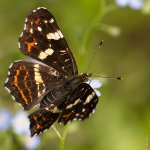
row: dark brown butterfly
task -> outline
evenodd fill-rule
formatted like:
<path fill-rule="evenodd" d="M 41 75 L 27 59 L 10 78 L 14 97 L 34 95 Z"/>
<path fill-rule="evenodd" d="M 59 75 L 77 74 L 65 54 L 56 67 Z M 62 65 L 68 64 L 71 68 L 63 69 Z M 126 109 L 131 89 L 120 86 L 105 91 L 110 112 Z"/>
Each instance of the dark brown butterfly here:
<path fill-rule="evenodd" d="M 31 135 L 38 134 L 46 129 L 50 128 L 53 123 L 57 120 L 60 123 L 66 124 L 70 121 L 75 120 L 83 120 L 89 117 L 95 109 L 98 101 L 98 98 L 95 92 L 90 85 L 86 83 L 91 75 L 84 73 L 78 76 L 78 71 L 75 60 L 67 43 L 52 14 L 45 8 L 40 7 L 31 12 L 27 17 L 25 21 L 24 29 L 19 39 L 19 47 L 22 53 L 38 61 L 39 62 L 29 61 L 17 61 L 12 63 L 9 69 L 8 77 L 6 81 L 5 86 L 9 93 L 11 93 L 14 99 L 22 105 L 25 110 L 30 110 L 34 105 L 40 104 L 39 109 L 29 115 Z"/>

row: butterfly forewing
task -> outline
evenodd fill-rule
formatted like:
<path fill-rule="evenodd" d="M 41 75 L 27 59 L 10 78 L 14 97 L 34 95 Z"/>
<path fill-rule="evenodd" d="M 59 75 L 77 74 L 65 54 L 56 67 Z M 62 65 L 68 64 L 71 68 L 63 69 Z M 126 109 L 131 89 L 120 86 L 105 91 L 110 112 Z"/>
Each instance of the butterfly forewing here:
<path fill-rule="evenodd" d="M 56 87 L 60 85 L 63 81 L 63 77 L 64 78 L 58 71 L 57 72 L 54 68 L 31 62 L 23 61 L 17 61 L 19 62 L 15 62 L 10 66 L 8 75 L 7 80 L 5 84 L 5 86 L 8 90 L 13 96 L 17 102 L 18 102 L 27 110 L 39 103 L 42 98 L 46 93 L 54 88 L 54 86 Z"/>
<path fill-rule="evenodd" d="M 60 72 L 64 72 L 65 75 L 72 74 L 76 74 L 78 73 L 76 64 L 72 54 L 68 45 L 64 37 L 55 20 L 52 14 L 46 9 L 42 7 L 32 11 L 27 17 L 25 23 L 24 29 L 19 39 L 19 43 L 21 51 L 26 55 L 30 56 L 31 57 L 55 68 Z"/>

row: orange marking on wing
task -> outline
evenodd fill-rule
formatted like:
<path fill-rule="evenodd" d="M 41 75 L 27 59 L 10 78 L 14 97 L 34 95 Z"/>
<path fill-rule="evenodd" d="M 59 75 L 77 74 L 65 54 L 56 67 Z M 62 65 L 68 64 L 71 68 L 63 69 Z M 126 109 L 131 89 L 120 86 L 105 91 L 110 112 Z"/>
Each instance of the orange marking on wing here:
<path fill-rule="evenodd" d="M 18 85 L 18 81 L 17 77 L 20 73 L 21 68 L 20 66 L 20 70 L 17 70 L 15 75 L 14 78 L 14 82 L 13 82 L 15 86 L 16 86 L 20 93 L 22 97 L 25 102 L 26 105 L 28 105 L 28 101 L 25 96 L 23 92 L 19 86 Z"/>
<path fill-rule="evenodd" d="M 38 129 L 42 128 L 36 121 L 37 125 L 37 129 Z"/>
<path fill-rule="evenodd" d="M 37 24 L 39 24 L 40 20 L 41 19 L 37 18 L 34 23 Z"/>
<path fill-rule="evenodd" d="M 33 115 L 33 118 L 36 122 L 37 118 L 37 117 Z"/>
<path fill-rule="evenodd" d="M 29 54 L 31 52 L 31 48 L 35 45 L 36 42 L 34 38 L 32 42 L 26 42 L 27 46 L 27 50 Z"/>
<path fill-rule="evenodd" d="M 33 119 L 35 120 L 37 129 L 43 128 L 37 123 L 37 117 L 33 115 Z"/>
<path fill-rule="evenodd" d="M 67 119 L 73 114 L 75 113 L 73 112 L 68 113 L 70 114 L 63 115 L 63 117 L 65 120 L 69 120 Z"/>
<path fill-rule="evenodd" d="M 26 74 L 24 78 L 25 87 L 28 89 L 30 98 L 32 102 L 31 92 L 32 91 L 28 88 L 27 83 L 26 81 L 29 74 L 27 70 L 26 70 Z M 25 66 L 22 67 L 25 69 L 26 69 Z"/>

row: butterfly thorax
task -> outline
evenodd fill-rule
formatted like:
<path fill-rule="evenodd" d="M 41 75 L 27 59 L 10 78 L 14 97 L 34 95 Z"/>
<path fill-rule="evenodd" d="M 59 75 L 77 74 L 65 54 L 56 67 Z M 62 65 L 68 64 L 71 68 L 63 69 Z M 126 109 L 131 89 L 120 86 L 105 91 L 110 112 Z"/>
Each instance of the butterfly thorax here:
<path fill-rule="evenodd" d="M 83 73 L 80 75 L 75 75 L 70 78 L 70 76 L 67 81 L 67 83 L 66 81 L 64 88 L 65 86 L 65 90 L 69 90 L 68 91 L 76 88 L 82 83 L 84 83 L 88 81 L 90 76 L 92 76 L 92 74 Z"/>

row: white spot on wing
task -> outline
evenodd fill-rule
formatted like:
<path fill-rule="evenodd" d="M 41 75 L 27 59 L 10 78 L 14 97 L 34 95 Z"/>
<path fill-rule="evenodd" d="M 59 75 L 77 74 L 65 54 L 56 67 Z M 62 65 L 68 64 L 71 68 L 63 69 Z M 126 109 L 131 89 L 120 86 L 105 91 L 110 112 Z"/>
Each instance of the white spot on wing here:
<path fill-rule="evenodd" d="M 38 7 L 37 10 L 41 9 L 43 7 Z"/>
<path fill-rule="evenodd" d="M 78 112 L 75 116 L 79 116 Z"/>
<path fill-rule="evenodd" d="M 80 102 L 80 99 L 77 99 L 74 103 L 67 106 L 66 109 L 69 109 L 76 105 Z"/>
<path fill-rule="evenodd" d="M 31 27 L 30 32 L 31 33 L 33 33 L 33 29 Z"/>
<path fill-rule="evenodd" d="M 21 38 L 23 35 L 23 31 L 20 36 Z"/>
<path fill-rule="evenodd" d="M 95 92 L 92 92 L 91 95 L 90 95 L 87 97 L 85 103 L 84 101 L 84 105 L 89 103 L 92 99 L 95 94 Z"/>
<path fill-rule="evenodd" d="M 60 50 L 61 53 L 66 53 L 66 50 Z"/>
<path fill-rule="evenodd" d="M 74 118 L 73 121 L 77 121 L 77 118 Z"/>
<path fill-rule="evenodd" d="M 38 31 L 40 31 L 41 33 L 42 29 L 41 27 L 37 27 Z"/>
<path fill-rule="evenodd" d="M 48 33 L 47 36 L 48 39 L 59 40 L 61 38 L 63 38 L 63 35 L 59 29 L 57 32 L 52 33 Z"/>
<path fill-rule="evenodd" d="M 59 29 L 58 33 L 61 39 L 62 37 L 63 39 L 63 35 L 61 31 Z"/>
<path fill-rule="evenodd" d="M 83 107 L 82 112 L 85 112 L 86 109 L 84 108 Z"/>
<path fill-rule="evenodd" d="M 10 75 L 10 72 L 8 70 L 8 75 Z"/>
<path fill-rule="evenodd" d="M 40 97 L 42 93 L 43 94 L 45 91 L 45 90 L 44 88 L 42 92 L 40 92 L 40 85 L 39 84 L 44 82 L 41 77 L 40 73 L 39 72 L 39 64 L 35 64 L 34 67 L 35 67 L 34 70 L 35 76 L 36 86 L 37 84 L 38 97 Z M 45 87 L 45 86 L 43 83 L 42 85 Z"/>
<path fill-rule="evenodd" d="M 24 30 L 26 30 L 26 24 L 24 24 Z"/>
<path fill-rule="evenodd" d="M 8 82 L 9 78 L 7 78 L 5 82 L 6 84 Z"/>
<path fill-rule="evenodd" d="M 44 59 L 48 56 L 53 54 L 54 52 L 54 50 L 49 48 L 45 50 L 45 51 L 40 53 L 38 57 L 39 58 L 43 60 Z"/>
<path fill-rule="evenodd" d="M 92 114 L 96 113 L 95 112 L 95 109 L 93 109 Z"/>
<path fill-rule="evenodd" d="M 47 33 L 47 38 L 50 39 L 58 40 L 60 37 L 56 36 L 55 33 L 49 33 L 48 35 Z"/>
<path fill-rule="evenodd" d="M 36 64 L 34 65 L 35 69 L 34 67 L 35 74 L 35 78 L 36 82 L 43 83 L 43 81 L 39 72 L 39 64 Z"/>
<path fill-rule="evenodd" d="M 46 9 L 45 7 L 41 7 L 41 8 Z"/>
<path fill-rule="evenodd" d="M 52 71 L 50 74 L 55 76 L 59 76 L 58 72 L 55 70 L 56 71 Z"/>
<path fill-rule="evenodd" d="M 9 70 L 13 65 L 13 63 L 11 63 L 9 67 Z"/>
<path fill-rule="evenodd" d="M 69 61 L 69 59 L 65 59 L 65 62 Z"/>
<path fill-rule="evenodd" d="M 67 106 L 66 109 L 69 109 L 73 107 L 73 104 L 71 104 Z"/>
<path fill-rule="evenodd" d="M 20 42 L 18 42 L 18 46 L 20 49 Z"/>
<path fill-rule="evenodd" d="M 11 93 L 11 92 L 6 86 L 5 89 L 9 92 L 7 93 Z"/>
<path fill-rule="evenodd" d="M 25 21 L 26 23 L 28 20 L 28 18 L 26 18 Z"/>
<path fill-rule="evenodd" d="M 12 94 L 11 96 L 14 101 L 15 99 L 15 98 Z"/>
<path fill-rule="evenodd" d="M 47 107 L 46 106 L 45 110 L 49 111 L 49 108 Z"/>
<path fill-rule="evenodd" d="M 51 20 L 48 22 L 53 23 L 54 21 L 54 19 L 52 17 Z"/>
<path fill-rule="evenodd" d="M 45 84 L 43 84 L 44 88 L 41 94 L 44 94 L 46 90 L 45 88 Z"/>
<path fill-rule="evenodd" d="M 47 9 L 44 7 L 38 7 L 37 10 L 43 9 Z"/>
<path fill-rule="evenodd" d="M 14 63 L 20 62 L 23 60 L 18 60 L 13 62 L 16 62 Z"/>
<path fill-rule="evenodd" d="M 54 50 L 49 48 L 44 52 L 50 55 L 52 55 L 54 52 Z"/>
<path fill-rule="evenodd" d="M 44 52 L 41 52 L 38 57 L 39 58 L 42 60 L 46 58 L 46 57 L 49 55 Z"/>

